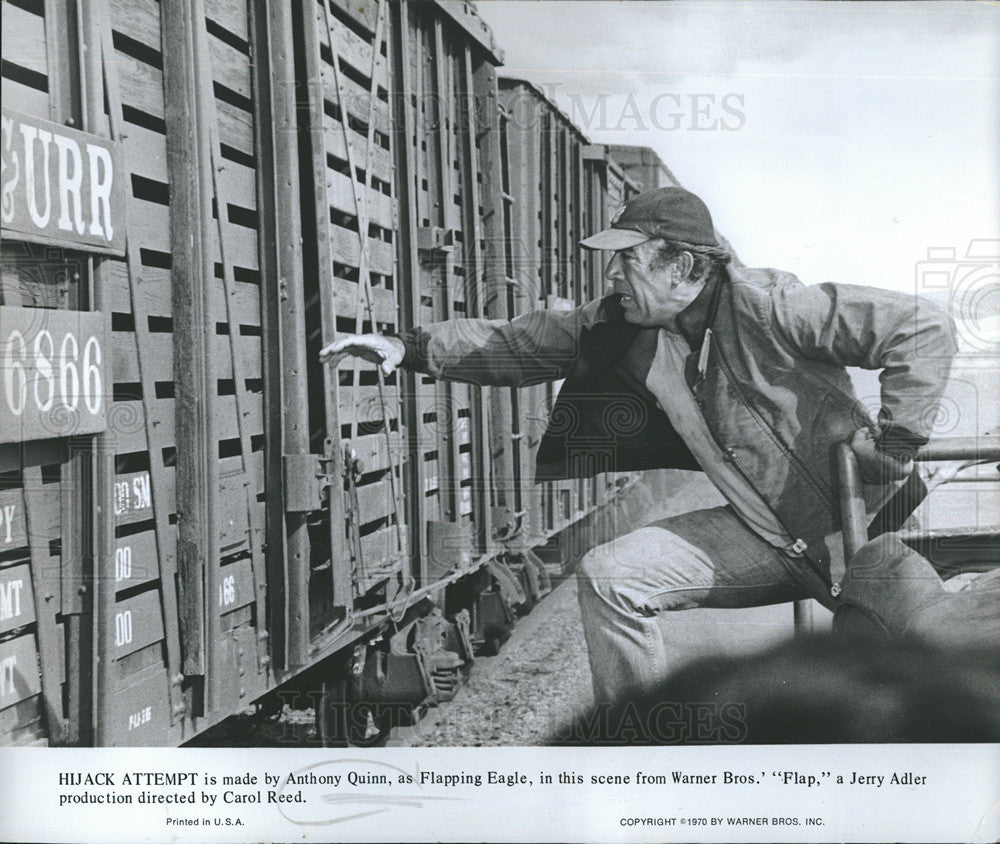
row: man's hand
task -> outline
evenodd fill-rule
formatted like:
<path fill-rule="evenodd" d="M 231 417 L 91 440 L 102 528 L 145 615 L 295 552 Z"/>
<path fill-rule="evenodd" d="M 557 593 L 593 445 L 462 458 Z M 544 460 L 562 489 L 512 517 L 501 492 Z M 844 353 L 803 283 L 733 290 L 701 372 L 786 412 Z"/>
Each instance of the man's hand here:
<path fill-rule="evenodd" d="M 328 362 L 335 366 L 346 357 L 355 356 L 379 365 L 385 375 L 391 374 L 402 361 L 405 350 L 403 342 L 395 337 L 388 337 L 376 334 L 365 334 L 363 335 L 347 335 L 323 348 L 319 353 L 320 359 L 324 363 Z"/>
<path fill-rule="evenodd" d="M 850 446 L 857 459 L 862 480 L 869 484 L 883 484 L 904 479 L 913 471 L 913 460 L 902 461 L 884 452 L 877 448 L 875 437 L 869 428 L 861 428 L 853 435 Z"/>

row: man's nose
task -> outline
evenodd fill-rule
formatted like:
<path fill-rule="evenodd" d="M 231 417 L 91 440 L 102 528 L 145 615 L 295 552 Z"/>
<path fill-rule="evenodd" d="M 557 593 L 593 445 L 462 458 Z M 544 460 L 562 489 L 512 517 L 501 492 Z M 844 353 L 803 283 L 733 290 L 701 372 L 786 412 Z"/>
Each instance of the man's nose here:
<path fill-rule="evenodd" d="M 613 284 L 617 281 L 623 278 L 622 265 L 621 256 L 615 252 L 611 259 L 606 266 L 604 273 L 604 278 L 609 284 Z"/>

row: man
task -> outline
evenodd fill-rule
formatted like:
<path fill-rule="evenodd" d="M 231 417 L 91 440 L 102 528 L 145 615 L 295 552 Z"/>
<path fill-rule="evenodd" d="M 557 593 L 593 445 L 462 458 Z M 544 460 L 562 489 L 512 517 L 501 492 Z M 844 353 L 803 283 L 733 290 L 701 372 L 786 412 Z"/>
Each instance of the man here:
<path fill-rule="evenodd" d="M 605 274 L 613 293 L 568 312 L 537 311 L 510 321 L 453 320 L 413 329 L 399 337 L 349 336 L 323 349 L 322 357 L 335 361 L 349 353 L 380 363 L 387 373 L 400 364 L 438 377 L 484 385 L 520 386 L 566 378 L 537 455 L 539 478 L 565 477 L 581 473 L 574 442 L 614 441 L 603 469 L 687 468 L 703 470 L 728 501 L 726 506 L 691 512 L 648 525 L 586 553 L 579 564 L 581 606 L 597 701 L 611 701 L 624 693 L 651 688 L 668 673 L 667 651 L 656 617 L 662 611 L 698 607 L 746 607 L 813 597 L 835 608 L 843 574 L 832 454 L 836 444 L 850 439 L 866 480 L 882 486 L 909 474 L 913 452 L 926 441 L 956 348 L 951 319 L 914 296 L 859 286 L 828 284 L 806 287 L 789 273 L 733 266 L 716 238 L 709 211 L 696 195 L 672 186 L 637 195 L 615 216 L 611 227 L 581 242 L 582 247 L 613 252 Z M 854 396 L 845 366 L 881 369 L 881 408 L 876 426 Z"/>

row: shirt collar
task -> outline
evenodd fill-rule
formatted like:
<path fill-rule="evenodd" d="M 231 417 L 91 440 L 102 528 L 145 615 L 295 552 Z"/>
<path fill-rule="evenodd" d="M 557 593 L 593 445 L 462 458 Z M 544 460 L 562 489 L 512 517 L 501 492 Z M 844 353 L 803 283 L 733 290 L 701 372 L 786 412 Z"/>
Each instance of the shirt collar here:
<path fill-rule="evenodd" d="M 693 302 L 677 315 L 676 322 L 681 332 L 693 350 L 700 348 L 705 331 L 714 321 L 725 278 L 726 269 L 723 267 L 713 274 Z"/>

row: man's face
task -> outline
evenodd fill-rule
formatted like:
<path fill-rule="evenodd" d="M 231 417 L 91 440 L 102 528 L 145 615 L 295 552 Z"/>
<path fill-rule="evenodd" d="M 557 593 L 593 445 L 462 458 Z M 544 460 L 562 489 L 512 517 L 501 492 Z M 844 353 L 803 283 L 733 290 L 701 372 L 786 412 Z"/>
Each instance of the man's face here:
<path fill-rule="evenodd" d="M 615 252 L 605 271 L 605 279 L 614 292 L 620 294 L 626 322 L 644 326 L 666 326 L 697 297 L 704 285 L 704 281 L 692 281 L 689 277 L 691 260 L 682 253 L 667 263 L 656 265 L 657 255 L 664 244 L 662 240 L 654 239 L 625 250 Z"/>

